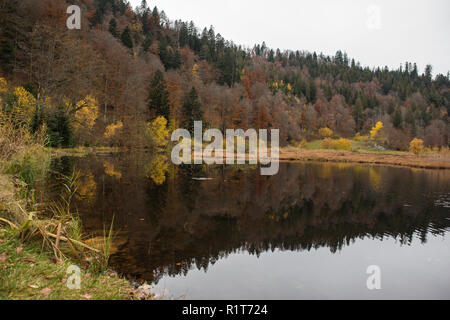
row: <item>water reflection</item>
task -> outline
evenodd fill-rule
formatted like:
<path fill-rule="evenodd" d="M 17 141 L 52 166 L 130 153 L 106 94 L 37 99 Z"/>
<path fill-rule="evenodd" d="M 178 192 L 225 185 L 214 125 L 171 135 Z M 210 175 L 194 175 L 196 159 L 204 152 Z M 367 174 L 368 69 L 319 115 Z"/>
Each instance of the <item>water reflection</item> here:
<path fill-rule="evenodd" d="M 246 166 L 172 166 L 165 156 L 155 157 L 144 153 L 76 158 L 63 158 L 54 160 L 53 171 L 67 173 L 76 168 L 81 174 L 76 204 L 87 232 L 101 232 L 104 223 L 109 223 L 113 217 L 119 233 L 111 260 L 113 267 L 122 273 L 156 283 L 164 276 L 186 274 L 194 268 L 206 270 L 220 260 L 235 252 L 247 252 L 258 257 L 263 253 L 277 250 L 312 251 L 319 248 L 326 248 L 335 253 L 359 239 L 397 239 L 397 245 L 409 245 L 414 237 L 425 243 L 432 235 L 444 235 L 450 226 L 448 203 L 450 199 L 450 172 L 382 167 L 363 165 L 307 163 L 281 163 L 279 173 L 274 176 L 261 176 L 258 168 Z M 50 176 L 48 184 L 54 186 L 55 176 Z"/>

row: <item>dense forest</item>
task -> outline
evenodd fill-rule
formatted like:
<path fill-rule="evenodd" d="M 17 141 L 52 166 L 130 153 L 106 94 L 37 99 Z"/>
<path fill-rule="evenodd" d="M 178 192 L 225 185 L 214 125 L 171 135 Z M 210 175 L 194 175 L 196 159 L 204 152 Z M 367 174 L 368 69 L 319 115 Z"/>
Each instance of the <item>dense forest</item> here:
<path fill-rule="evenodd" d="M 63 0 L 0 0 L 0 115 L 7 116 L 18 125 L 27 125 L 32 133 L 46 130 L 49 145 L 67 147 L 76 145 L 144 147 L 149 146 L 154 129 L 166 126 L 169 130 L 182 126 L 191 126 L 193 120 L 203 120 L 210 128 L 279 128 L 281 146 L 319 138 L 320 128 L 329 128 L 338 137 L 352 137 L 367 134 L 379 120 L 383 123 L 384 145 L 390 149 L 406 150 L 412 138 L 421 138 L 428 147 L 446 147 L 449 142 L 450 74 L 433 76 L 430 64 L 421 75 L 415 63 L 406 62 L 394 71 L 384 67 L 373 69 L 364 67 L 341 51 L 330 57 L 317 52 L 273 50 L 264 43 L 247 48 L 225 39 L 212 27 L 200 29 L 193 22 L 172 21 L 158 8 L 151 9 L 146 1 L 134 10 L 125 0 L 74 0 L 69 3 Z M 79 5 L 82 12 L 81 30 L 70 30 L 66 27 L 67 7 L 73 4 Z M 154 123 L 163 116 L 166 121 Z"/>

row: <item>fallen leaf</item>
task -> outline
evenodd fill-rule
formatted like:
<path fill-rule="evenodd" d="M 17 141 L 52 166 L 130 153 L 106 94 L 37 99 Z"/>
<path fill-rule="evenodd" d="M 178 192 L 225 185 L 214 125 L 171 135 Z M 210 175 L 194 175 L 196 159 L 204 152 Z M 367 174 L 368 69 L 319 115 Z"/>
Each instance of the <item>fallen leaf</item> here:
<path fill-rule="evenodd" d="M 21 260 L 24 262 L 36 263 L 36 261 L 32 258 L 25 258 Z"/>
<path fill-rule="evenodd" d="M 80 296 L 86 299 L 90 299 L 93 297 L 91 295 L 87 294 Z"/>
<path fill-rule="evenodd" d="M 46 296 L 48 296 L 52 290 L 51 288 L 47 287 L 43 289 L 39 292 L 43 295 Z"/>
<path fill-rule="evenodd" d="M 39 288 L 38 287 L 37 285 L 28 285 L 28 287 L 35 289 Z"/>
<path fill-rule="evenodd" d="M 16 249 L 16 253 L 19 254 L 23 251 L 23 247 L 19 247 Z"/>
<path fill-rule="evenodd" d="M 1 255 L 0 253 L 0 263 L 6 263 L 6 253 L 2 253 Z"/>

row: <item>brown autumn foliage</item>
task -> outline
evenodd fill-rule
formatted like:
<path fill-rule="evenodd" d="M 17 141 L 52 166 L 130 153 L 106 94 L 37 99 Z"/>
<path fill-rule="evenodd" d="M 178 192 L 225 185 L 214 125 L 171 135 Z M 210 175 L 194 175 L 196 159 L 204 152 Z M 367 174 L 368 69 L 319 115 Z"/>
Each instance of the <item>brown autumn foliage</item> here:
<path fill-rule="evenodd" d="M 366 135 L 379 120 L 384 124 L 386 137 L 385 147 L 407 151 L 412 137 L 419 136 L 427 147 L 440 147 L 449 145 L 448 107 L 436 106 L 435 97 L 427 96 L 425 92 L 408 92 L 404 98 L 399 97 L 400 92 L 384 92 L 383 83 L 376 76 L 366 81 L 344 81 L 344 72 L 333 77 L 318 74 L 306 65 L 296 67 L 292 57 L 296 55 L 300 58 L 307 56 L 307 52 L 282 52 L 270 63 L 268 50 L 258 53 L 255 48 L 242 50 L 245 54 L 240 59 L 241 68 L 232 76 L 233 82 L 230 86 L 224 83 L 221 65 L 224 53 L 219 53 L 219 62 L 213 62 L 192 49 L 191 44 L 182 46 L 178 43 L 180 27 L 179 22 L 168 20 L 162 12 L 151 14 L 145 23 L 142 19 L 142 11 L 125 8 L 123 12 L 108 5 L 100 22 L 94 23 L 97 12 L 97 2 L 90 0 L 77 1 L 82 11 L 82 30 L 67 30 L 66 23 L 68 1 L 46 0 L 0 0 L 0 39 L 10 41 L 16 46 L 13 64 L 8 70 L 2 63 L 0 74 L 14 85 L 27 85 L 34 90 L 38 104 L 57 104 L 62 101 L 68 101 L 74 105 L 89 94 L 97 99 L 99 108 L 98 119 L 89 136 L 80 139 L 91 145 L 102 145 L 112 143 L 103 137 L 107 127 L 120 121 L 124 125 L 116 141 L 128 146 L 145 146 L 145 124 L 151 120 L 148 94 L 151 81 L 156 70 L 162 70 L 169 94 L 170 115 L 169 123 L 180 125 L 184 117 L 182 111 L 183 99 L 194 85 L 197 89 L 205 121 L 212 128 L 280 128 L 281 146 L 321 137 L 318 129 L 328 127 L 339 137 L 353 137 L 357 131 Z M 175 68 L 165 67 L 161 50 L 161 41 L 166 41 L 171 52 L 179 51 L 180 65 Z M 133 47 L 128 48 L 108 31 L 110 22 L 114 17 L 119 35 L 126 27 L 130 28 Z M 330 67 L 339 62 L 316 56 L 321 68 Z M 364 97 L 361 115 L 354 115 L 358 97 Z M 395 123 L 395 109 L 400 110 L 401 124 Z M 285 83 L 276 90 L 269 88 L 272 82 Z M 152 42 L 144 49 L 147 36 Z"/>

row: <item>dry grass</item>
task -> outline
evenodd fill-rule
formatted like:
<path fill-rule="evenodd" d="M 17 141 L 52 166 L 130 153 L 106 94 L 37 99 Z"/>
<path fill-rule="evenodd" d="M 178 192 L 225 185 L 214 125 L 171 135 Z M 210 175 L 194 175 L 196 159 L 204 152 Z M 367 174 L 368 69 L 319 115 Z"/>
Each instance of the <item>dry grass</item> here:
<path fill-rule="evenodd" d="M 294 160 L 309 161 L 341 162 L 358 163 L 365 163 L 396 166 L 402 166 L 433 169 L 450 169 L 450 154 L 442 152 L 417 155 L 405 152 L 389 153 L 390 152 L 380 153 L 370 153 L 329 150 L 310 150 L 296 149 L 289 147 L 280 151 L 280 160 L 290 161 Z"/>
<path fill-rule="evenodd" d="M 4 161 L 11 159 L 15 155 L 19 154 L 27 150 L 28 147 L 33 144 L 33 140 L 27 128 L 15 126 L 12 122 L 0 115 L 0 159 Z"/>
<path fill-rule="evenodd" d="M 34 199 L 34 186 L 36 181 L 44 177 L 48 172 L 50 160 L 50 152 L 44 148 L 45 142 L 45 134 L 31 135 L 26 127 L 16 126 L 2 117 L 0 125 L 0 230 L 4 232 L 0 243 L 0 251 L 7 263 L 6 268 L 0 268 L 0 299 L 130 299 L 130 284 L 125 280 L 108 276 L 107 267 L 111 244 L 112 226 L 104 239 L 104 249 L 100 250 L 91 247 L 82 240 L 81 221 L 76 213 L 71 210 L 70 202 L 76 191 L 76 176 L 66 177 L 63 181 L 65 193 L 61 193 L 61 201 L 38 212 Z M 89 270 L 91 274 L 85 281 L 86 285 L 85 295 L 75 290 L 69 290 L 61 280 L 65 275 L 65 271 L 70 264 L 80 265 L 83 270 Z M 23 249 L 28 258 L 37 262 L 31 270 L 29 261 L 23 261 L 20 253 Z"/>

